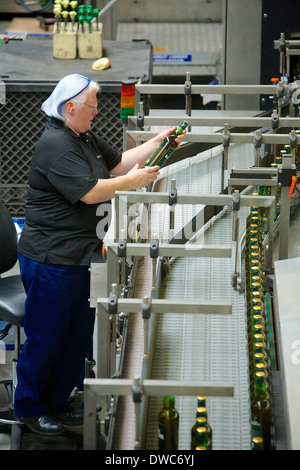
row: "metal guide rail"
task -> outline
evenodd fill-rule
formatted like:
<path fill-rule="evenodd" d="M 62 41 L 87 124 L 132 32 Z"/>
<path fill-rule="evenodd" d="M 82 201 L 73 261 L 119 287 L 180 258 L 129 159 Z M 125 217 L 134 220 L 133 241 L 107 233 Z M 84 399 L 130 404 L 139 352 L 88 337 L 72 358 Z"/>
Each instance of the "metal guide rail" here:
<path fill-rule="evenodd" d="M 206 126 L 218 125 L 223 127 L 223 132 L 214 132 L 206 133 L 188 132 L 185 137 L 186 144 L 182 144 L 183 150 L 187 146 L 187 157 L 188 155 L 188 144 L 194 142 L 201 142 L 223 145 L 223 152 L 221 192 L 223 192 L 225 177 L 225 172 L 228 168 L 228 152 L 230 144 L 253 143 L 256 154 L 255 166 L 260 169 L 251 168 L 244 169 L 244 174 L 239 170 L 239 178 L 233 169 L 228 184 L 228 192 L 230 193 L 233 187 L 241 185 L 271 186 L 271 193 L 275 198 L 276 192 L 276 186 L 280 186 L 282 196 L 281 200 L 280 235 L 280 259 L 286 258 L 288 251 L 288 239 L 287 234 L 289 227 L 290 207 L 294 188 L 296 188 L 297 197 L 300 190 L 296 181 L 296 146 L 300 146 L 300 137 L 294 128 L 300 128 L 300 117 L 281 117 L 278 111 L 274 110 L 270 117 L 245 117 L 233 118 L 229 116 L 215 117 L 189 117 L 189 123 L 191 127 L 198 126 Z M 275 159 L 279 145 L 290 145 L 290 158 L 285 158 L 282 165 L 275 169 L 269 169 L 265 181 L 261 180 L 263 176 L 262 159 L 262 147 L 270 145 L 270 154 Z M 127 140 L 127 146 L 132 147 L 138 142 L 146 141 L 155 135 L 154 131 L 137 130 L 138 122 L 136 116 L 131 116 L 128 121 Z M 170 118 L 150 116 L 143 119 L 144 125 L 166 125 L 168 121 L 170 125 L 178 123 L 184 117 L 174 116 Z M 257 128 L 255 132 L 241 133 L 234 133 L 229 130 L 229 125 L 233 126 Z M 244 89 L 238 86 L 233 88 L 224 86 L 222 92 L 240 92 Z M 289 133 L 278 134 L 280 128 L 285 129 L 291 129 Z M 269 244 L 273 244 L 273 230 L 269 237 Z M 150 86 L 149 92 L 156 93 L 156 87 Z M 249 86 L 253 93 L 258 90 L 257 86 Z M 271 266 L 271 253 L 269 253 L 267 265 Z M 291 87 L 294 91 L 298 85 L 294 83 Z M 275 174 L 276 178 L 270 178 Z"/>
<path fill-rule="evenodd" d="M 232 127 L 259 128 L 268 127 L 274 129 L 299 127 L 300 117 L 279 117 L 278 113 L 275 110 L 270 117 L 229 117 L 231 116 L 195 117 L 191 116 L 188 118 L 190 126 L 224 126 L 225 123 Z M 173 115 L 169 117 L 155 116 L 144 116 L 144 125 L 169 126 L 176 125 L 184 119 L 186 119 L 186 116 L 180 115 L 176 116 Z M 137 120 L 137 116 L 129 116 L 129 123 L 133 123 L 132 127 L 136 128 Z M 200 134 L 195 133 L 195 139 L 202 136 Z M 267 134 L 261 136 L 268 140 Z M 235 137 L 241 133 L 235 133 Z M 248 141 L 242 140 L 244 141 L 238 141 L 243 143 Z M 194 133 L 189 135 L 193 138 Z M 133 129 L 129 131 L 133 134 Z M 189 134 L 185 136 L 188 138 Z M 214 142 L 221 142 L 217 140 Z M 204 134 L 205 135 L 211 135 L 209 134 Z"/>
<path fill-rule="evenodd" d="M 231 143 L 253 143 L 257 149 L 263 144 L 282 144 L 280 145 L 289 144 L 293 151 L 300 142 L 300 137 L 293 128 L 300 128 L 300 117 L 280 117 L 275 109 L 270 117 L 241 117 L 219 116 L 211 117 L 189 117 L 189 123 L 191 127 L 200 126 L 209 126 L 224 127 L 223 132 L 203 132 L 199 133 L 195 131 L 189 132 L 185 135 L 185 142 L 203 142 L 221 144 L 227 146 Z M 143 125 L 147 127 L 147 130 L 138 128 L 138 116 L 130 116 L 128 119 L 128 129 L 126 132 L 127 136 L 134 142 L 144 142 L 157 135 L 158 131 L 150 131 L 149 126 L 170 126 L 175 125 L 187 117 L 183 115 L 173 116 L 167 118 L 160 116 L 143 116 Z M 258 128 L 253 132 L 232 132 L 228 129 L 231 127 Z M 280 128 L 287 129 L 292 129 L 289 134 L 285 133 L 277 133 Z M 272 133 L 267 132 L 268 129 L 272 130 Z M 266 130 L 262 131 L 263 127 Z"/>
<path fill-rule="evenodd" d="M 99 395 L 131 395 L 135 405 L 136 423 L 135 450 L 141 450 L 140 405 L 144 396 L 163 396 L 171 392 L 176 395 L 188 395 L 195 396 L 199 395 L 212 396 L 224 396 L 232 397 L 234 392 L 234 387 L 232 383 L 228 382 L 206 382 L 196 381 L 192 382 L 168 381 L 160 380 L 158 381 L 147 379 L 142 380 L 139 376 L 133 379 L 85 379 L 84 425 L 84 450 L 97 450 L 97 429 L 96 424 L 97 418 L 96 413 Z"/>
<path fill-rule="evenodd" d="M 190 73 L 186 73 L 186 82 L 182 85 L 166 85 L 136 84 L 136 98 L 139 99 L 141 94 L 184 94 L 186 99 L 186 110 L 188 115 L 191 115 L 192 103 L 192 95 L 199 94 L 223 95 L 227 94 L 244 95 L 242 94 L 253 95 L 272 95 L 276 97 L 278 106 L 278 114 L 281 115 L 283 105 L 289 103 L 291 112 L 293 109 L 294 101 L 298 94 L 299 84 L 297 81 L 286 84 L 282 82 L 272 85 L 193 85 L 190 78 Z"/>
<path fill-rule="evenodd" d="M 296 84 L 285 85 L 281 83 L 274 85 L 192 85 L 191 94 L 198 94 L 202 93 L 215 94 L 273 94 L 281 95 L 283 91 L 287 95 L 291 89 L 293 93 L 297 87 L 298 88 Z M 139 93 L 144 94 L 150 93 L 159 94 L 185 94 L 184 85 L 165 85 L 137 84 L 136 89 Z"/>

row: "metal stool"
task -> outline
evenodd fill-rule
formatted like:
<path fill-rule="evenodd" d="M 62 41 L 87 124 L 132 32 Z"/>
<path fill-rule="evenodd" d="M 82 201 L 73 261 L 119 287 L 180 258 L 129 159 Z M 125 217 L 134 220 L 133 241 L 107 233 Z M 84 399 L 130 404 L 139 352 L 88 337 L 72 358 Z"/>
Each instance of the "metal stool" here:
<path fill-rule="evenodd" d="M 4 339 L 13 325 L 14 329 L 14 336 L 15 356 L 12 361 L 12 379 L 4 380 L 0 381 L 6 388 L 8 393 L 9 403 L 8 408 L 4 410 L 0 410 L 0 431 L 5 432 L 10 425 L 12 434 L 11 445 L 11 449 L 15 448 L 15 433 L 19 434 L 19 424 L 21 423 L 14 418 L 13 409 L 13 398 L 16 381 L 16 366 L 20 351 L 21 344 L 20 337 L 20 330 L 24 323 L 24 315 L 26 294 L 21 279 L 19 275 L 10 275 L 6 277 L 0 277 L 0 320 L 7 322 L 6 328 L 0 331 L 0 340 Z M 0 201 L 0 275 L 2 275 L 14 267 L 17 261 L 17 251 L 18 237 L 14 223 L 9 213 L 4 205 Z"/>

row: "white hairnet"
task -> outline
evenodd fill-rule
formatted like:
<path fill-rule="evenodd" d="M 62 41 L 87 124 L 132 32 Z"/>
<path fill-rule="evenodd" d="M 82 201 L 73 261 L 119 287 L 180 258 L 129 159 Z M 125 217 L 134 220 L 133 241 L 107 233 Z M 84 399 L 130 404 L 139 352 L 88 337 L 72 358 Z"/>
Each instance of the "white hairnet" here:
<path fill-rule="evenodd" d="M 82 92 L 90 83 L 90 79 L 80 74 L 70 74 L 61 79 L 56 86 L 52 93 L 46 101 L 42 104 L 41 109 L 50 117 L 54 117 L 59 119 L 64 120 L 62 113 L 62 109 L 64 104 L 74 98 Z"/>

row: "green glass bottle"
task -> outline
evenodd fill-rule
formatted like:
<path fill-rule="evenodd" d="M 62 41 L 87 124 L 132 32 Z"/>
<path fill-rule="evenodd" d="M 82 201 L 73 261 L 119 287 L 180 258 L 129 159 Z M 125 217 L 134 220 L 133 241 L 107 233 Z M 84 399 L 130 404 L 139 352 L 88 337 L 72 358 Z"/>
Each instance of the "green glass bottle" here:
<path fill-rule="evenodd" d="M 202 406 L 197 408 L 196 415 L 196 421 L 191 430 L 191 441 L 192 443 L 191 448 L 195 446 L 195 442 L 196 430 L 200 425 L 201 428 L 201 423 L 203 423 L 202 427 L 206 427 L 210 445 L 211 445 L 212 441 L 212 431 L 211 427 L 208 422 L 207 417 L 207 408 Z"/>
<path fill-rule="evenodd" d="M 201 416 L 196 418 L 196 422 L 193 426 L 191 432 L 191 449 L 195 449 L 195 443 L 196 433 L 196 429 L 199 427 L 206 427 L 207 422 L 207 418 L 203 416 Z"/>
<path fill-rule="evenodd" d="M 198 427 L 196 430 L 195 440 L 195 444 L 192 448 L 191 450 L 195 450 L 198 446 L 205 447 L 209 451 L 210 443 L 208 436 L 206 427 Z"/>
<path fill-rule="evenodd" d="M 252 350 L 251 345 L 251 343 L 253 343 L 256 341 L 255 338 L 257 334 L 261 335 L 261 336 L 266 343 L 267 339 L 265 330 L 264 325 L 262 325 L 258 323 L 259 324 L 252 324 L 252 327 L 249 328 L 248 337 L 249 350 Z"/>
<path fill-rule="evenodd" d="M 256 374 L 255 386 L 253 396 L 251 403 L 251 430 L 252 438 L 262 438 L 264 443 L 264 450 L 271 450 L 271 401 L 270 394 L 268 393 L 265 373 L 262 371 L 258 371 Z"/>
<path fill-rule="evenodd" d="M 263 306 L 264 298 L 261 292 L 253 290 L 249 294 L 249 299 L 247 302 L 247 308 L 249 309 L 250 313 L 251 311 L 254 307 L 255 306 Z"/>
<path fill-rule="evenodd" d="M 206 397 L 204 396 L 197 396 L 197 407 L 205 407 L 206 409 Z"/>
<path fill-rule="evenodd" d="M 181 134 L 186 128 L 189 124 L 185 119 L 177 128 L 173 134 L 165 138 L 159 145 L 147 160 L 143 167 L 146 167 L 158 165 L 161 167 L 170 156 L 177 147 L 177 143 L 175 141 L 176 137 Z"/>
<path fill-rule="evenodd" d="M 201 417 L 197 417 L 195 425 L 192 427 L 191 434 L 191 449 L 195 449 L 196 443 L 196 432 L 199 427 L 204 427 L 206 428 L 208 440 L 207 445 L 207 450 L 212 450 L 212 430 L 210 426 L 207 421 L 207 418 L 203 416 L 199 416 Z"/>
<path fill-rule="evenodd" d="M 252 336 L 252 340 L 253 341 L 249 342 L 249 353 L 250 355 L 253 354 L 254 349 L 254 345 L 259 342 L 264 344 L 264 348 L 267 355 L 269 351 L 268 344 L 266 336 L 263 332 L 254 332 L 254 334 Z"/>
<path fill-rule="evenodd" d="M 259 353 L 261 353 L 266 354 L 266 350 L 265 352 L 266 347 L 264 343 L 260 341 L 258 341 L 254 343 L 254 349 L 253 347 L 254 354 Z"/>
<path fill-rule="evenodd" d="M 251 449 L 254 450 L 264 450 L 264 446 L 263 439 L 264 438 L 258 437 L 252 439 L 252 444 Z"/>
<path fill-rule="evenodd" d="M 175 407 L 175 400 L 174 396 L 164 396 L 163 407 L 159 414 L 158 432 L 159 444 L 159 450 L 178 450 L 178 442 L 179 420 L 179 414 Z"/>

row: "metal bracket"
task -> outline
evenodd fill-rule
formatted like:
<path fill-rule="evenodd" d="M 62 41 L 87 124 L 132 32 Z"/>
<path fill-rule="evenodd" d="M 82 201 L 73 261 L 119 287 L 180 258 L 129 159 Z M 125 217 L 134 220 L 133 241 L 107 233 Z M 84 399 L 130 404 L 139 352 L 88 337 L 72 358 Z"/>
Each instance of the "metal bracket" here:
<path fill-rule="evenodd" d="M 240 198 L 239 191 L 235 190 L 237 191 L 234 191 L 232 199 L 232 208 L 234 211 L 238 211 L 240 208 Z"/>
<path fill-rule="evenodd" d="M 292 176 L 296 176 L 296 169 L 294 164 L 292 164 L 292 168 L 284 168 L 282 164 L 277 164 L 278 170 L 278 184 L 282 187 L 290 187 L 291 185 L 292 180 Z"/>
<path fill-rule="evenodd" d="M 171 188 L 169 194 L 169 209 L 170 219 L 169 223 L 170 229 L 174 229 L 175 225 L 175 213 L 174 215 L 175 208 L 173 207 L 177 202 L 177 196 L 176 181 L 177 180 L 173 179 L 171 181 Z"/>
<path fill-rule="evenodd" d="M 186 113 L 189 117 L 191 114 L 191 102 L 192 98 L 191 87 L 190 72 L 187 72 L 186 75 L 186 80 L 184 85 L 185 103 Z"/>
<path fill-rule="evenodd" d="M 150 258 L 152 258 L 153 259 L 158 257 L 159 249 L 159 240 L 151 240 L 150 243 Z"/>
<path fill-rule="evenodd" d="M 169 193 L 169 206 L 171 206 L 177 203 L 177 189 L 175 188 L 171 188 L 170 192 Z M 171 180 L 174 181 L 176 180 Z"/>
<path fill-rule="evenodd" d="M 132 389 L 132 394 L 133 402 L 136 403 L 140 403 L 142 399 L 143 394 L 142 383 L 142 379 L 139 377 L 135 377 L 133 382 Z"/>
<path fill-rule="evenodd" d="M 122 258 L 126 258 L 126 240 L 119 240 L 118 244 L 117 253 L 118 257 Z"/>
<path fill-rule="evenodd" d="M 282 98 L 284 95 L 284 86 L 283 82 L 279 82 L 277 85 L 277 96 L 278 98 Z"/>
<path fill-rule="evenodd" d="M 228 151 L 230 143 L 230 133 L 228 129 L 229 128 L 228 123 L 225 123 L 224 125 L 224 129 L 222 137 L 223 149 L 224 147 L 223 156 L 223 170 L 227 170 L 228 168 Z M 221 188 L 223 191 L 224 182 L 224 180 L 222 183 L 222 188 Z M 222 175 L 223 180 L 224 178 L 224 175 Z"/>
<path fill-rule="evenodd" d="M 295 130 L 292 130 L 289 135 L 290 136 L 290 140 L 289 144 L 291 149 L 295 149 L 297 144 L 297 135 Z"/>
<path fill-rule="evenodd" d="M 279 116 L 276 110 L 275 109 L 271 115 L 272 129 L 278 129 L 279 125 Z"/>
<path fill-rule="evenodd" d="M 110 315 L 114 315 L 118 313 L 117 303 L 118 301 L 117 288 L 117 284 L 112 284 L 112 290 L 108 298 L 108 314 Z"/>
<path fill-rule="evenodd" d="M 145 296 L 142 302 L 142 317 L 145 321 L 145 319 L 149 319 L 151 314 L 151 301 L 150 297 L 147 296 L 146 298 Z"/>
<path fill-rule="evenodd" d="M 259 167 L 260 165 L 260 150 L 262 143 L 262 135 L 261 131 L 257 130 L 256 131 L 254 137 L 254 144 L 256 151 L 256 166 Z"/>
<path fill-rule="evenodd" d="M 144 115 L 143 102 L 140 102 L 139 105 L 139 111 L 137 115 L 137 129 L 140 130 L 144 130 Z"/>

